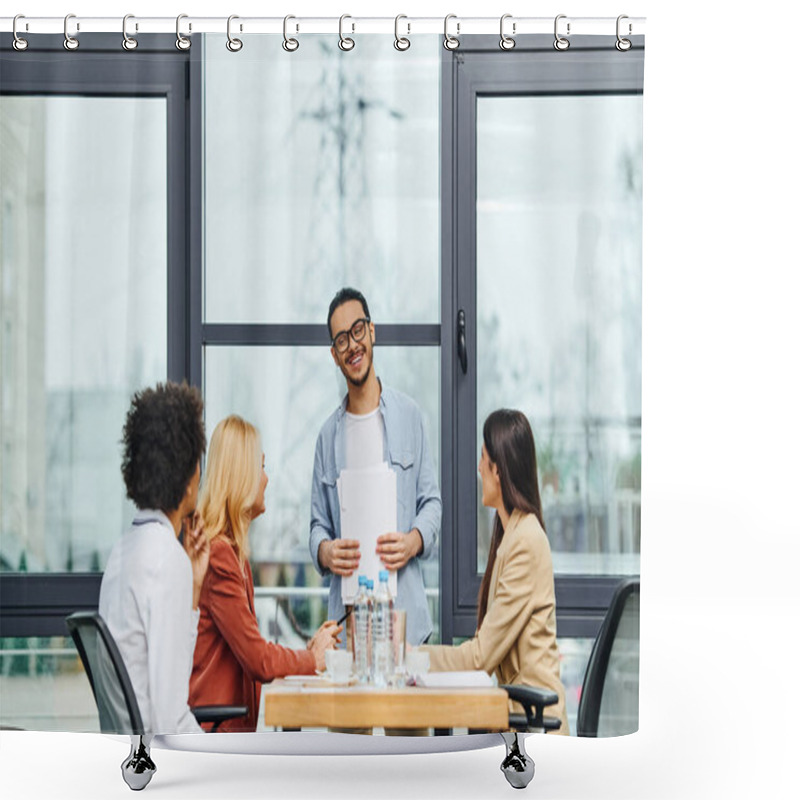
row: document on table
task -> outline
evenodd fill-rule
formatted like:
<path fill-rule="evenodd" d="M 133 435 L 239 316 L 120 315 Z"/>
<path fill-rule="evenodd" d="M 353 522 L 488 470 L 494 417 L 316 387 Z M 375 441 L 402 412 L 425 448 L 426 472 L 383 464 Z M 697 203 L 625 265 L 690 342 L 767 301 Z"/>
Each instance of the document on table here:
<path fill-rule="evenodd" d="M 337 486 L 340 507 L 341 539 L 354 539 L 360 542 L 360 562 L 357 570 L 352 576 L 342 578 L 341 590 L 343 602 L 347 605 L 353 603 L 358 589 L 358 574 L 364 574 L 374 582 L 377 591 L 379 571 L 385 568 L 376 552 L 377 540 L 380 535 L 397 530 L 397 497 L 396 474 L 384 461 L 380 466 L 354 470 L 344 469 L 340 474 Z M 397 572 L 389 571 L 389 588 L 393 598 L 397 596 Z"/>
<path fill-rule="evenodd" d="M 488 673 L 480 670 L 474 671 L 450 671 L 430 673 L 414 677 L 416 685 L 431 688 L 462 688 L 473 687 L 488 688 L 496 685 Z"/>

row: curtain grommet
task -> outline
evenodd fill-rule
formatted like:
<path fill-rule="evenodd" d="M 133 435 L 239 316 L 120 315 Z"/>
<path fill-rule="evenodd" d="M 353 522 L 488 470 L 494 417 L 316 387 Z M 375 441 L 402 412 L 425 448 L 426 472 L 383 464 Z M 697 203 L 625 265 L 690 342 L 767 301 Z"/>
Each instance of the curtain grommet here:
<path fill-rule="evenodd" d="M 347 52 L 353 50 L 355 46 L 355 42 L 353 38 L 344 36 L 343 29 L 344 19 L 352 19 L 351 15 L 345 14 L 339 18 L 339 40 L 338 45 L 341 50 Z M 352 29 L 351 33 L 355 33 L 355 24 L 351 22 Z"/>
<path fill-rule="evenodd" d="M 239 52 L 243 47 L 243 43 L 240 39 L 232 37 L 231 26 L 232 21 L 240 18 L 236 15 L 230 15 L 227 21 L 227 38 L 226 47 L 231 53 Z"/>
<path fill-rule="evenodd" d="M 182 34 L 180 28 L 181 19 L 189 18 L 187 14 L 179 14 L 176 19 L 176 41 L 175 45 L 178 50 L 184 51 L 189 49 L 191 45 L 191 40 Z M 190 32 L 191 30 L 191 23 L 190 25 Z"/>
<path fill-rule="evenodd" d="M 12 46 L 17 52 L 22 52 L 28 49 L 29 41 L 19 36 L 17 29 L 18 20 L 25 19 L 25 15 L 17 14 L 13 19 L 12 29 L 13 37 Z"/>
<path fill-rule="evenodd" d="M 512 33 L 510 36 L 505 33 L 504 28 L 505 21 L 512 18 L 512 14 L 503 14 L 500 19 L 500 40 L 499 45 L 501 49 L 507 51 L 513 49 L 517 43 L 513 37 L 516 33 L 516 23 L 512 21 Z"/>
<path fill-rule="evenodd" d="M 284 17 L 283 28 L 283 39 L 282 46 L 285 51 L 290 52 L 295 52 L 299 47 L 299 40 L 288 36 L 288 26 L 289 20 L 297 19 L 292 15 L 288 15 Z"/>
<path fill-rule="evenodd" d="M 456 33 L 460 33 L 460 25 L 455 14 L 447 14 L 444 20 L 444 32 L 443 47 L 451 52 L 455 50 L 460 46 L 460 42 L 457 36 L 452 36 L 448 30 L 448 24 L 450 19 L 456 19 Z"/>
<path fill-rule="evenodd" d="M 66 50 L 73 51 L 79 48 L 79 44 L 78 39 L 70 35 L 68 29 L 69 20 L 77 18 L 75 14 L 67 14 L 64 19 L 64 39 L 63 46 Z M 79 30 L 79 26 L 76 22 L 76 30 Z"/>
<path fill-rule="evenodd" d="M 402 14 L 395 17 L 395 37 L 394 46 L 396 50 L 403 52 L 408 50 L 411 45 L 411 41 L 407 37 L 410 33 L 410 23 L 407 22 L 407 33 L 406 37 L 400 37 L 399 32 L 399 23 L 401 19 L 407 19 L 406 15 Z"/>
<path fill-rule="evenodd" d="M 620 24 L 623 19 L 629 19 L 628 15 L 621 15 L 617 18 L 616 25 L 616 38 L 617 40 L 615 44 L 616 49 L 621 52 L 625 52 L 631 49 L 632 43 L 630 39 L 624 38 L 621 36 L 620 29 Z M 630 35 L 632 30 L 632 26 L 629 22 L 628 29 L 629 27 L 628 35 Z"/>
<path fill-rule="evenodd" d="M 554 48 L 559 51 L 565 51 L 570 47 L 570 43 L 569 39 L 559 34 L 559 20 L 568 18 L 565 14 L 560 14 L 555 17 L 554 26 Z M 569 36 L 571 24 L 567 21 L 567 36 Z"/>

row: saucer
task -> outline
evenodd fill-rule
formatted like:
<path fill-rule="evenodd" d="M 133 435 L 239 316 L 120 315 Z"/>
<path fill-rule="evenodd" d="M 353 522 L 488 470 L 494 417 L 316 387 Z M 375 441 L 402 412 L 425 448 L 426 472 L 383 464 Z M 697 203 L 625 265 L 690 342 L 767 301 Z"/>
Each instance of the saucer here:
<path fill-rule="evenodd" d="M 342 686 L 351 685 L 357 682 L 357 676 L 351 672 L 344 680 L 334 680 L 330 674 L 326 671 L 316 670 L 316 675 L 320 678 L 336 686 Z"/>

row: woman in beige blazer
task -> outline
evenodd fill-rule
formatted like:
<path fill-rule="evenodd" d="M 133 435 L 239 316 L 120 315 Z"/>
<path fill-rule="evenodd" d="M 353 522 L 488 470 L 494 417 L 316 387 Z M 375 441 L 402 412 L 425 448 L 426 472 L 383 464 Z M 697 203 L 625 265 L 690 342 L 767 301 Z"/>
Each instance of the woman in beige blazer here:
<path fill-rule="evenodd" d="M 474 638 L 457 646 L 424 646 L 419 649 L 429 652 L 432 671 L 461 670 L 483 670 L 496 676 L 499 684 L 523 684 L 550 689 L 558 694 L 559 703 L 544 710 L 547 716 L 557 716 L 561 721 L 560 734 L 568 734 L 563 683 L 560 679 L 559 651 L 557 647 L 554 582 L 551 554 L 542 519 L 534 440 L 527 418 L 519 411 L 503 409 L 491 413 L 484 424 L 482 453 L 479 468 L 482 481 L 482 505 L 497 509 L 487 564 L 478 597 L 478 626 Z M 521 707 L 511 702 L 511 710 L 521 714 Z"/>

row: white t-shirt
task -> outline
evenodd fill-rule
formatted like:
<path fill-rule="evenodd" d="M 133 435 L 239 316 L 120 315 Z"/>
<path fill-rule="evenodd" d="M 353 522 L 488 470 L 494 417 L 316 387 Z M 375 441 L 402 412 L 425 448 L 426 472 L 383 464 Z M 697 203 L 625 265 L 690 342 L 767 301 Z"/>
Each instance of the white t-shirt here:
<path fill-rule="evenodd" d="M 99 611 L 115 640 L 129 675 L 136 696 L 146 734 L 203 733 L 188 705 L 189 684 L 200 611 L 192 609 L 193 580 L 191 564 L 166 515 L 159 511 L 147 510 L 137 512 L 132 526 L 113 547 L 101 584 Z"/>
<path fill-rule="evenodd" d="M 372 467 L 381 464 L 384 460 L 384 421 L 379 407 L 367 414 L 359 415 L 345 412 L 345 464 L 347 469 L 360 469 Z"/>

